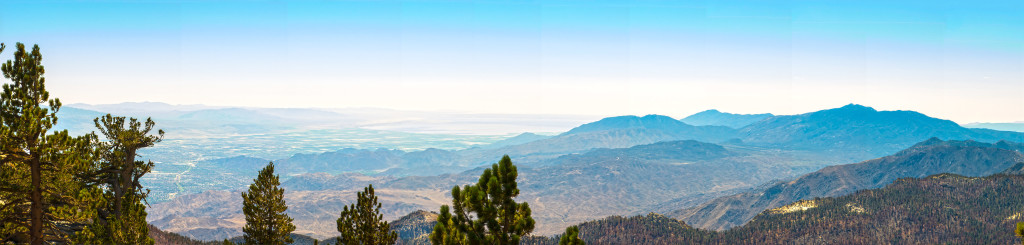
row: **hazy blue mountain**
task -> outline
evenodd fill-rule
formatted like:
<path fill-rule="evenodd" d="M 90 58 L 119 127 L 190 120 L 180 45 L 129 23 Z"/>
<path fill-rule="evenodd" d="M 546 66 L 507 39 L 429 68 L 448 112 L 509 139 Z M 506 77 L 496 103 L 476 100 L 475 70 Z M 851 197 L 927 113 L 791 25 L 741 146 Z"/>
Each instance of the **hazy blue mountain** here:
<path fill-rule="evenodd" d="M 606 118 L 579 126 L 556 136 L 516 145 L 511 145 L 493 149 L 470 149 L 461 152 L 472 165 L 488 164 L 502 155 L 506 154 L 524 164 L 532 164 L 567 154 L 580 153 L 599 148 L 623 148 L 665 141 L 690 140 L 696 140 L 706 142 L 720 142 L 735 138 L 736 129 L 720 126 L 692 126 L 666 116 L 656 115 L 648 115 L 643 117 L 631 116 L 622 116 Z"/>
<path fill-rule="evenodd" d="M 95 124 L 93 120 L 96 118 L 106 115 L 107 113 L 97 111 L 82 109 L 66 106 L 62 106 L 57 115 L 58 119 L 54 129 L 59 130 L 67 129 L 71 135 L 83 135 L 96 130 Z"/>
<path fill-rule="evenodd" d="M 993 130 L 1006 131 L 1020 132 L 1024 132 L 1024 122 L 1011 122 L 1009 123 L 971 123 L 963 125 L 964 127 L 971 128 L 989 129 Z"/>
<path fill-rule="evenodd" d="M 544 161 L 548 165 L 564 165 L 582 162 L 593 162 L 602 161 L 610 159 L 640 161 L 656 161 L 665 163 L 682 164 L 687 164 L 687 161 L 704 161 L 740 155 L 740 153 L 727 150 L 725 147 L 714 144 L 690 140 L 683 141 L 666 141 L 645 145 L 636 146 L 628 148 L 622 148 L 608 149 L 604 148 L 595 150 L 582 154 L 575 154 L 565 155 L 555 159 Z"/>
<path fill-rule="evenodd" d="M 279 117 L 267 115 L 254 110 L 239 108 L 225 108 L 221 109 L 207 109 L 188 112 L 176 117 L 176 119 L 184 121 L 196 121 L 223 124 L 236 124 L 241 123 L 250 124 L 254 124 L 258 123 L 263 124 L 269 123 L 278 124 L 283 123 L 287 119 Z"/>
<path fill-rule="evenodd" d="M 711 142 L 723 141 L 733 136 L 736 130 L 720 126 L 692 126 L 664 116 L 651 115 L 643 117 L 628 116 L 608 118 L 595 122 L 586 124 L 554 137 L 531 134 L 524 134 L 498 142 L 494 145 L 457 151 L 433 149 L 409 152 L 383 149 L 369 150 L 350 148 L 335 151 L 313 154 L 297 154 L 288 158 L 275 160 L 281 172 L 287 174 L 296 174 L 322 172 L 334 174 L 348 172 L 377 173 L 383 171 L 387 174 L 399 176 L 412 175 L 428 175 L 463 171 L 469 168 L 490 164 L 503 155 L 509 155 L 522 164 L 540 163 L 566 154 L 581 153 L 600 148 L 623 148 L 665 141 L 688 140 L 693 139 Z M 229 172 L 242 172 L 252 170 L 248 163 L 253 159 L 243 158 L 215 160 L 213 167 L 223 167 Z M 194 112 L 183 118 L 206 117 L 206 110 Z M 243 114 L 249 112 L 232 109 L 219 109 L 231 112 L 226 114 Z M 235 160 L 244 162 L 239 165 L 227 163 Z"/>
<path fill-rule="evenodd" d="M 725 229 L 743 224 L 762 211 L 783 206 L 799 200 L 820 197 L 831 197 L 849 194 L 859 190 L 880 188 L 899 178 L 912 177 L 918 178 L 941 173 L 951 173 L 969 176 L 985 176 L 998 173 L 1024 160 L 1024 156 L 1018 151 L 1024 148 L 1020 143 L 1002 142 L 994 144 L 971 141 L 943 141 L 936 139 L 930 139 L 893 155 L 853 164 L 831 166 L 802 176 L 794 180 L 778 183 L 755 191 L 718 198 L 707 203 L 675 212 L 672 215 L 696 227 L 708 229 Z"/>
<path fill-rule="evenodd" d="M 685 123 L 696 126 L 724 126 L 738 129 L 772 116 L 770 113 L 758 114 L 740 114 L 726 113 L 713 109 L 691 115 L 680 120 Z"/>
<path fill-rule="evenodd" d="M 1024 134 L 1020 133 L 970 129 L 964 128 L 951 121 L 933 118 L 914 111 L 877 111 L 869 107 L 851 104 L 844 107 L 790 116 L 775 116 L 744 127 L 739 133 L 743 143 L 752 145 L 788 149 L 802 149 L 831 152 L 838 154 L 852 154 L 851 159 L 867 159 L 891 154 L 919 142 L 935 137 L 945 140 L 972 140 L 988 142 L 1003 140 L 1020 141 L 1024 140 Z"/>
<path fill-rule="evenodd" d="M 628 129 L 642 129 L 652 131 L 658 131 L 668 134 L 684 136 L 711 142 L 732 138 L 732 130 L 727 127 L 719 126 L 693 126 L 667 116 L 657 115 L 647 115 L 642 117 L 632 116 L 621 116 L 604 118 L 598 121 L 585 124 L 572 129 L 562 135 L 569 135 L 593 132 Z"/>
<path fill-rule="evenodd" d="M 142 119 L 151 118 L 157 123 L 157 127 L 166 130 L 169 138 L 184 138 L 249 134 L 271 134 L 289 131 L 328 128 L 353 127 L 356 123 L 356 119 L 334 112 L 324 110 L 295 108 L 252 108 L 218 107 L 199 105 L 172 105 L 156 102 L 132 102 L 126 103 L 103 105 L 75 104 L 63 107 L 67 109 L 94 111 L 102 115 L 109 113 L 116 116 L 122 116 L 133 117 Z M 69 129 L 92 127 L 91 121 L 83 124 L 81 120 L 65 123 Z"/>
<path fill-rule="evenodd" d="M 85 104 L 79 103 L 69 104 L 65 106 L 117 114 L 152 114 L 152 116 L 165 115 L 174 115 L 192 111 L 223 108 L 223 107 L 200 105 L 175 105 L 159 102 L 126 102 L 114 104 Z"/>
<path fill-rule="evenodd" d="M 540 135 L 532 133 L 526 132 L 513 137 L 498 141 L 487 145 L 479 146 L 480 148 L 485 149 L 494 149 L 508 146 L 517 145 L 523 144 L 539 140 L 547 139 L 554 137 L 552 136 Z"/>

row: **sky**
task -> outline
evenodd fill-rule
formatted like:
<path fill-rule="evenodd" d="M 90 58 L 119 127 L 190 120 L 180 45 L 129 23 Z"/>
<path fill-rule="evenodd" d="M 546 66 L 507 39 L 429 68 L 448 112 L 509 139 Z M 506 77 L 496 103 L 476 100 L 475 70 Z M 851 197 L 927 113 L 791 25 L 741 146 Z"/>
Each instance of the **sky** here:
<path fill-rule="evenodd" d="M 581 1 L 146 1 L 0 1 L 0 40 L 9 46 L 0 58 L 9 59 L 15 42 L 41 45 L 49 91 L 64 102 L 98 104 L 148 101 L 229 106 L 350 108 L 367 107 L 413 110 L 532 114 L 635 115 L 658 114 L 680 117 L 708 109 L 739 113 L 796 114 L 857 103 L 883 110 L 913 110 L 962 123 L 1024 121 L 1024 13 L 1024 1 L 830 1 L 826 0 L 760 1 Z"/>

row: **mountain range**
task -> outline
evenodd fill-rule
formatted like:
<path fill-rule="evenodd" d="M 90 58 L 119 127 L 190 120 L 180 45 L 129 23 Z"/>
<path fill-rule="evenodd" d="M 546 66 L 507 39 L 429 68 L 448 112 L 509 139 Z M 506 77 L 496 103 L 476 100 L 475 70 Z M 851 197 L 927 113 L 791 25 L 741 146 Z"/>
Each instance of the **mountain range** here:
<path fill-rule="evenodd" d="M 1003 170 L 997 170 L 1006 165 L 1007 160 L 1020 160 L 1022 144 L 1007 142 L 991 144 L 968 141 L 944 141 L 933 139 L 918 144 L 897 154 L 873 161 L 830 167 L 799 179 L 804 179 L 840 172 L 848 173 L 824 178 L 830 181 L 845 183 L 867 183 L 888 182 L 879 187 L 871 183 L 869 188 L 851 192 L 848 184 L 833 185 L 827 188 L 830 193 L 845 193 L 831 197 L 808 197 L 777 207 L 760 211 L 749 223 L 724 231 L 707 230 L 690 226 L 686 222 L 655 213 L 628 217 L 616 215 L 580 223 L 580 237 L 591 244 L 818 244 L 839 241 L 861 244 L 884 243 L 939 243 L 951 241 L 970 244 L 1000 241 L 1015 241 L 1012 230 L 1015 222 L 1022 221 L 1020 201 L 1024 196 L 1024 162 L 1018 162 Z M 401 236 L 401 244 L 428 244 L 426 237 L 437 215 L 423 211 L 417 211 L 395 221 L 395 228 L 410 231 Z M 986 177 L 974 177 L 948 173 L 935 174 L 920 178 L 902 177 L 890 178 L 925 168 L 920 172 L 943 171 L 969 173 L 973 175 L 996 174 Z M 558 236 L 544 237 L 531 236 L 524 239 L 523 244 L 557 244 Z M 863 173 L 874 168 L 884 169 L 889 173 Z M 957 229 L 941 228 L 960 223 Z M 867 176 L 885 175 L 877 180 Z M 945 232 L 932 232 L 931 226 Z"/>
<path fill-rule="evenodd" d="M 542 137 L 494 147 L 478 147 L 462 150 L 430 150 L 419 152 L 350 149 L 320 154 L 305 154 L 275 161 L 287 172 L 286 197 L 301 234 L 322 238 L 331 236 L 334 228 L 331 224 L 341 206 L 351 202 L 359 186 L 372 183 L 381 197 L 387 219 L 396 219 L 415 210 L 434 210 L 448 201 L 446 195 L 452 186 L 472 183 L 486 165 L 508 153 L 520 168 L 521 199 L 530 202 L 538 227 L 536 235 L 559 234 L 565 226 L 614 215 L 635 215 L 652 211 L 667 212 L 699 227 L 729 227 L 742 224 L 765 209 L 781 206 L 808 196 L 782 194 L 779 198 L 742 206 L 735 212 L 728 206 L 713 205 L 719 197 L 785 188 L 768 188 L 800 175 L 837 164 L 862 161 L 896 153 L 889 162 L 910 162 L 913 157 L 900 155 L 919 147 L 954 144 L 942 140 L 978 140 L 965 145 L 989 151 L 1018 154 L 1011 150 L 972 145 L 1021 138 L 1024 134 L 980 129 L 967 129 L 949 121 L 931 118 L 919 113 L 900 111 L 877 111 L 865 106 L 849 105 L 844 107 L 798 115 L 768 117 L 738 129 L 722 126 L 694 126 L 659 115 L 612 117 L 585 124 L 556 136 Z M 180 196 L 169 202 L 154 204 L 149 221 L 160 228 L 207 240 L 218 240 L 238 234 L 240 211 L 237 192 L 212 191 L 207 193 Z M 244 172 L 266 163 L 266 159 L 238 158 L 241 162 L 216 160 L 196 165 L 205 172 L 224 171 L 238 180 L 235 188 L 240 189 L 253 174 Z M 822 193 L 846 193 L 865 188 L 877 188 L 897 177 L 917 177 L 944 169 L 937 167 L 917 174 L 897 172 L 865 182 L 835 182 L 847 186 L 839 191 L 821 190 Z M 722 211 L 707 212 L 703 218 L 685 212 L 696 205 Z M 446 173 L 407 174 L 431 165 Z M 1006 167 L 1015 163 L 1010 160 L 991 164 Z M 819 180 L 808 184 L 829 182 L 833 180 Z M 1008 145 L 1012 143 L 999 142 L 991 145 Z M 194 208 L 213 205 L 218 208 Z M 456 166 L 445 171 L 442 166 Z"/>

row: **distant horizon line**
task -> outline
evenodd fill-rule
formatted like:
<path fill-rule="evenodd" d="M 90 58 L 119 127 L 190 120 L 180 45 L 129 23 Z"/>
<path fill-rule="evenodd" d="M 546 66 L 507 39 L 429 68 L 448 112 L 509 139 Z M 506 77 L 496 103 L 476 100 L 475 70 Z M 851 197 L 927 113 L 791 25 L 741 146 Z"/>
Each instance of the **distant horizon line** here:
<path fill-rule="evenodd" d="M 585 114 L 545 113 L 508 113 L 480 112 L 463 110 L 447 109 L 426 110 L 404 109 L 381 107 L 366 106 L 352 107 L 271 107 L 228 105 L 211 105 L 198 103 L 194 104 L 175 104 L 159 101 L 128 101 L 116 103 L 85 103 L 79 102 L 64 104 L 64 106 L 68 106 L 80 109 L 88 109 L 77 107 L 74 105 L 97 106 L 111 106 L 131 104 L 145 105 L 146 104 L 155 104 L 174 107 L 207 107 L 187 111 L 191 111 L 209 109 L 226 109 L 230 108 L 253 109 L 303 109 L 326 110 L 383 110 L 399 112 L 424 112 L 443 113 L 466 114 L 497 115 L 537 115 L 552 116 L 556 115 L 561 116 L 590 116 L 604 118 L 622 116 L 632 116 L 641 117 L 649 115 L 660 115 L 669 117 L 679 120 L 700 113 L 711 111 L 727 114 L 740 115 L 758 115 L 767 114 L 771 116 L 790 116 L 816 112 L 824 110 L 835 109 L 853 105 L 865 107 L 873 109 L 877 111 L 910 111 L 922 113 L 914 110 L 879 110 L 867 105 L 855 103 L 848 103 L 842 106 L 822 108 L 817 110 L 794 114 L 778 114 L 769 112 L 751 113 L 734 113 L 714 108 L 706 109 L 677 118 L 669 115 L 656 113 L 640 114 L 599 115 Z M 1007 124 L 1024 123 L 1024 121 L 996 122 L 989 121 L 983 122 L 979 121 L 975 122 L 962 123 L 951 119 L 932 117 L 935 118 L 952 121 L 960 125 L 985 124 Z"/>

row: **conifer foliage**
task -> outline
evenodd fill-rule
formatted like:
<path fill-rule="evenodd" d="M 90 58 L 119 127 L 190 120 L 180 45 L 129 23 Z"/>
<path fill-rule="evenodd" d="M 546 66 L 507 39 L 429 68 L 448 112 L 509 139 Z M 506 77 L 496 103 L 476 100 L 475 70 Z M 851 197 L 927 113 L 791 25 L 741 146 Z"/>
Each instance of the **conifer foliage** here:
<path fill-rule="evenodd" d="M 87 243 L 120 244 L 153 244 L 152 240 L 149 236 L 144 203 L 148 194 L 148 190 L 144 191 L 139 181 L 143 176 L 152 171 L 153 163 L 136 160 L 138 150 L 155 144 L 161 141 L 164 134 L 163 130 L 158 130 L 156 135 L 149 134 L 156 124 L 149 118 L 144 123 L 134 118 L 115 117 L 108 114 L 94 120 L 97 129 L 107 140 L 98 144 L 101 159 L 98 169 L 93 172 L 90 181 L 105 188 L 102 204 L 98 205 L 95 222 L 86 233 L 81 234 L 83 241 Z"/>
<path fill-rule="evenodd" d="M 363 192 L 357 192 L 357 203 L 344 207 L 337 222 L 338 231 L 342 234 L 337 239 L 337 244 L 352 245 L 387 245 L 394 244 L 398 237 L 397 233 L 390 230 L 390 226 L 380 213 L 381 205 L 377 200 L 372 184 L 365 188 Z"/>
<path fill-rule="evenodd" d="M 245 244 L 258 244 L 275 245 L 293 243 L 292 238 L 288 235 L 296 229 L 292 223 L 293 219 L 286 214 L 287 207 L 284 198 L 284 189 L 279 187 L 280 183 L 278 176 L 274 174 L 274 165 L 272 161 L 260 171 L 258 176 L 250 186 L 248 192 L 242 193 L 243 203 L 243 212 L 245 216 L 246 223 L 243 228 Z"/>
<path fill-rule="evenodd" d="M 80 224 L 87 220 L 89 210 L 81 209 L 89 198 L 88 193 L 94 193 L 98 190 L 79 179 L 79 174 L 88 171 L 93 164 L 95 135 L 72 137 L 65 131 L 50 132 L 57 122 L 56 114 L 61 107 L 60 99 L 51 98 L 45 88 L 44 68 L 41 62 L 42 58 L 38 45 L 27 51 L 24 44 L 16 43 L 14 58 L 0 65 L 3 75 L 13 83 L 3 83 L 3 92 L 0 96 L 0 164 L 0 221 L 0 240 L 22 243 L 41 244 L 52 241 L 70 241 L 70 231 L 75 229 L 68 224 Z"/>
<path fill-rule="evenodd" d="M 527 203 L 518 203 L 513 200 L 519 193 L 516 180 L 518 173 L 516 167 L 507 154 L 500 161 L 484 171 L 477 184 L 465 186 L 461 189 L 457 186 L 452 189 L 451 194 L 453 198 L 451 209 L 446 205 L 441 206 L 441 213 L 438 218 L 438 222 L 430 236 L 431 242 L 435 244 L 493 244 L 502 245 L 519 244 L 520 238 L 532 232 L 536 223 L 531 217 L 531 211 Z"/>
<path fill-rule="evenodd" d="M 578 226 L 571 226 L 567 227 L 565 233 L 560 237 L 558 245 L 585 245 L 585 242 L 579 238 L 579 230 Z"/>

